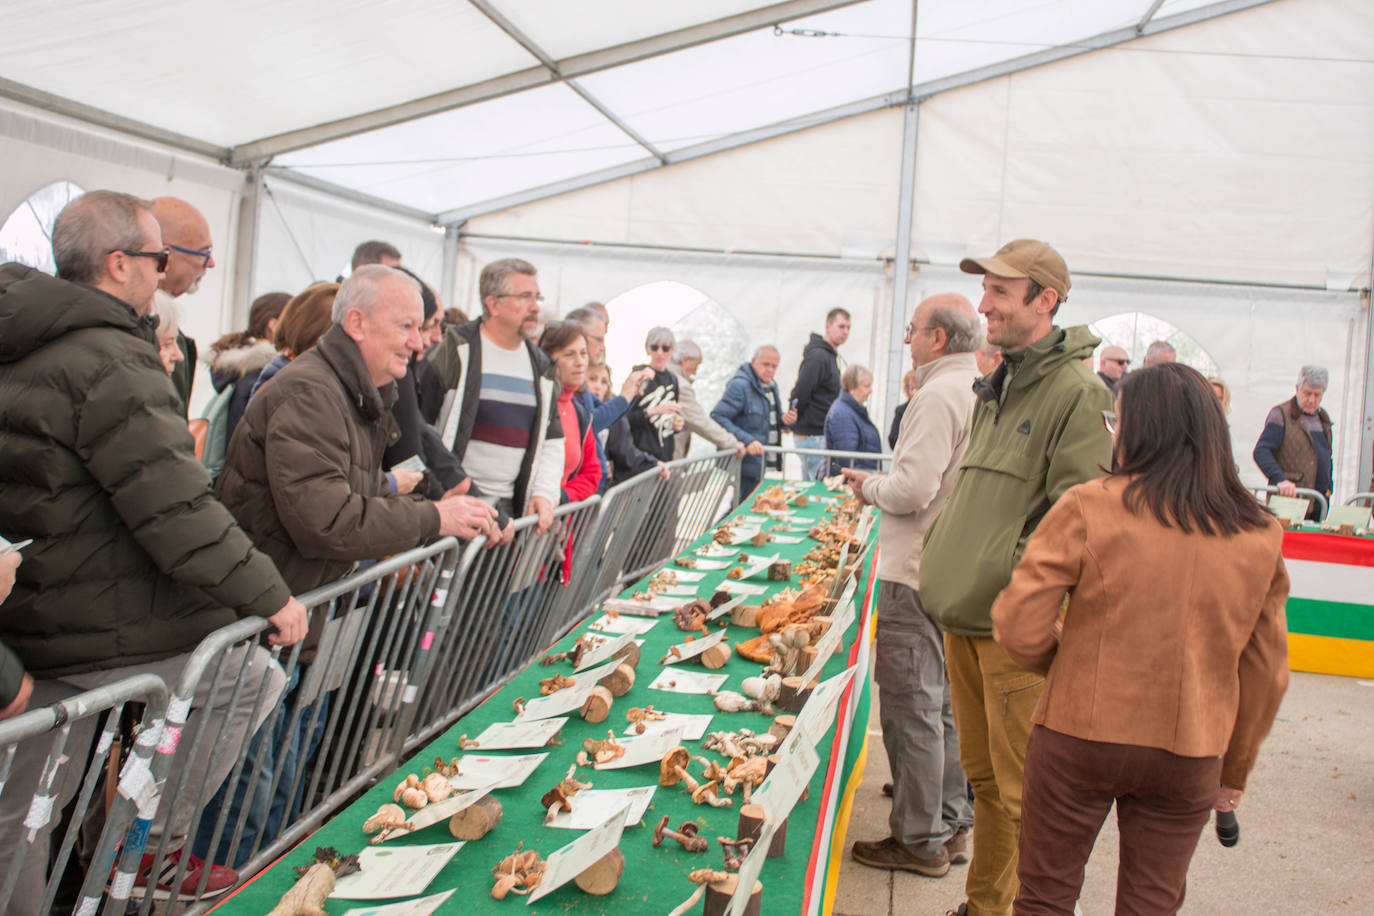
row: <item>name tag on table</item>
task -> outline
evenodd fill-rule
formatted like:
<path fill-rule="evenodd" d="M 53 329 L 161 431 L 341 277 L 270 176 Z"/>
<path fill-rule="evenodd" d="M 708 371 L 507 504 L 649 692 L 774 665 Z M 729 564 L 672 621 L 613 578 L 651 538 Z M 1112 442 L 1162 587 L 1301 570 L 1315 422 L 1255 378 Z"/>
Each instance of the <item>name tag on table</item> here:
<path fill-rule="evenodd" d="M 701 740 L 713 718 L 712 714 L 699 714 L 665 713 L 665 719 L 658 721 L 646 721 L 641 723 L 645 728 L 644 735 L 666 734 L 680 730 L 682 740 L 691 741 Z M 628 736 L 637 735 L 637 725 L 632 724 L 622 733 Z"/>
<path fill-rule="evenodd" d="M 1358 530 L 1368 528 L 1371 520 L 1371 508 L 1366 506 L 1331 506 L 1324 523 L 1324 527 L 1338 528 L 1344 525 L 1351 525 Z"/>
<path fill-rule="evenodd" d="M 613 639 L 604 639 L 601 643 L 585 653 L 576 667 L 574 672 L 581 672 L 596 665 L 601 664 L 626 647 L 634 640 L 636 633 L 625 633 Z"/>
<path fill-rule="evenodd" d="M 515 721 L 491 724 L 476 737 L 476 748 L 482 750 L 503 750 L 544 747 L 562 728 L 569 720 L 565 717 L 526 721 Z"/>
<path fill-rule="evenodd" d="M 448 778 L 455 789 L 464 790 L 515 788 L 523 784 L 534 771 L 550 755 L 540 754 L 495 757 L 466 754 L 458 759 L 460 774 Z"/>
<path fill-rule="evenodd" d="M 649 685 L 649 688 L 666 692 L 686 694 L 707 694 L 718 690 L 729 678 L 729 674 L 697 672 L 676 667 L 662 670 Z"/>
<path fill-rule="evenodd" d="M 1308 511 L 1308 501 L 1302 498 L 1286 497 L 1275 495 L 1269 495 L 1268 507 L 1277 518 L 1287 519 L 1294 523 L 1301 523 L 1305 518 Z"/>
<path fill-rule="evenodd" d="M 839 648 L 843 633 L 842 629 L 837 623 L 833 623 L 826 632 L 816 644 L 816 656 L 802 677 L 802 684 L 807 685 L 812 683 L 820 674 L 832 654 Z"/>
<path fill-rule="evenodd" d="M 620 634 L 643 635 L 653 628 L 657 623 L 656 619 L 604 615 L 588 625 L 590 629 L 600 633 L 613 634 Z"/>
<path fill-rule="evenodd" d="M 329 897 L 347 899 L 384 899 L 421 894 L 464 844 L 462 841 L 429 846 L 367 847 L 358 853 L 360 871 L 338 878 Z"/>
<path fill-rule="evenodd" d="M 620 742 L 625 749 L 625 753 L 621 757 L 602 763 L 595 764 L 593 769 L 600 770 L 622 769 L 647 764 L 658 764 L 667 753 L 681 744 L 683 739 L 680 731 L 675 730 L 660 734 L 648 733 L 628 738 Z"/>
<path fill-rule="evenodd" d="M 625 824 L 625 809 L 621 808 L 609 814 L 604 821 L 577 839 L 552 853 L 546 858 L 546 867 L 540 883 L 527 899 L 527 905 L 533 903 L 570 881 L 618 847 Z"/>
<path fill-rule="evenodd" d="M 561 812 L 545 825 L 554 828 L 584 830 L 593 829 L 621 810 L 625 811 L 623 826 L 627 828 L 635 826 L 643 819 L 657 786 L 652 785 L 632 788 L 607 790 L 587 789 L 577 793 L 573 798 L 574 810 Z"/>
<path fill-rule="evenodd" d="M 725 635 L 725 630 L 718 630 L 710 635 L 701 638 L 679 644 L 670 648 L 663 658 L 659 660 L 659 665 L 671 665 L 694 658 L 713 646 L 720 644 Z"/>
<path fill-rule="evenodd" d="M 779 747 L 779 754 L 791 752 L 793 745 L 806 742 L 814 746 L 825 733 L 834 717 L 840 697 L 855 673 L 856 667 L 851 667 L 823 682 L 811 693 L 798 716 L 796 724 Z"/>

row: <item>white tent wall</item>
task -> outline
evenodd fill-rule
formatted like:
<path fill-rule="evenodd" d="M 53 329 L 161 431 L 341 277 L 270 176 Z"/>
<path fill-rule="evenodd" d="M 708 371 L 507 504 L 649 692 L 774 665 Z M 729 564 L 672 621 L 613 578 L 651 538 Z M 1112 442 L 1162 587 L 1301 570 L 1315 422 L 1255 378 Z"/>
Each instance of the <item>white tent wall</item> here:
<path fill-rule="evenodd" d="M 853 315 L 853 332 L 841 352 L 847 362 L 864 364 L 875 370 L 875 397 L 869 404 L 880 428 L 891 409 L 878 403 L 886 378 L 885 316 L 889 307 L 891 284 L 880 262 L 789 258 L 550 245 L 483 239 L 464 239 L 459 252 L 467 267 L 459 272 L 470 289 L 459 304 L 473 315 L 479 308 L 475 283 L 481 264 L 505 257 L 521 257 L 535 264 L 550 317 L 561 315 L 592 300 L 611 302 L 619 295 L 649 283 L 671 279 L 691 286 L 714 300 L 742 325 L 747 352 L 764 343 L 776 344 L 782 357 L 776 380 L 785 399 L 794 382 L 801 354 L 811 332 L 821 330 L 827 310 L 843 306 Z M 630 368 L 625 359 L 645 360 L 643 346 L 646 331 L 656 325 L 671 325 L 684 315 L 664 309 L 632 313 L 617 311 L 612 303 L 608 348 L 618 379 Z"/>
<path fill-rule="evenodd" d="M 143 197 L 176 196 L 191 202 L 207 216 L 215 246 L 216 269 L 207 272 L 197 292 L 180 299 L 183 331 L 200 342 L 201 352 L 231 326 L 232 269 L 238 194 L 243 174 L 186 154 L 167 151 L 13 103 L 0 103 L 0 162 L 4 162 L 5 175 L 0 185 L 0 221 L 35 191 L 54 182 L 71 181 L 85 190 L 106 189 L 122 191 Z M 207 371 L 202 364 L 193 390 L 193 412 L 212 395 Z"/>
<path fill-rule="evenodd" d="M 383 240 L 395 245 L 403 254 L 402 264 L 438 291 L 446 306 L 451 305 L 448 291 L 442 289 L 444 235 L 431 229 L 429 224 L 331 196 L 282 179 L 268 177 L 264 180 L 268 193 L 263 194 L 252 296 L 275 290 L 296 293 L 315 281 L 332 280 L 347 271 L 355 247 L 366 240 Z"/>

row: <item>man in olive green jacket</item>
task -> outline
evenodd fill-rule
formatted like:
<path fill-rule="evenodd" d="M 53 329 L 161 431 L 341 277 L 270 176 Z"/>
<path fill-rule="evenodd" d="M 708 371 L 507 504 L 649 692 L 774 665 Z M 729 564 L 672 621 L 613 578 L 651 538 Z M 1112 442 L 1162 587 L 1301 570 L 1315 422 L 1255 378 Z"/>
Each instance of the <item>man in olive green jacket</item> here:
<path fill-rule="evenodd" d="M 1044 679 L 1017 667 L 993 639 L 990 609 L 1042 517 L 1067 488 L 1102 475 L 1110 466 L 1111 440 L 1101 411 L 1112 408 L 1112 397 L 1085 362 L 1099 342 L 1085 327 L 1057 328 L 1051 323 L 1071 284 L 1063 257 L 1044 241 L 1011 241 L 990 258 L 966 258 L 960 265 L 965 272 L 985 275 L 979 312 L 986 316 L 988 341 L 1003 348 L 1004 363 L 974 386 L 978 398 L 969 445 L 951 496 L 925 538 L 919 580 L 923 605 L 945 632 L 946 657 L 962 764 L 975 792 L 973 854 L 966 883 L 968 916 L 1010 915 L 1017 888 L 1016 873 L 1023 766 L 1032 717 Z"/>

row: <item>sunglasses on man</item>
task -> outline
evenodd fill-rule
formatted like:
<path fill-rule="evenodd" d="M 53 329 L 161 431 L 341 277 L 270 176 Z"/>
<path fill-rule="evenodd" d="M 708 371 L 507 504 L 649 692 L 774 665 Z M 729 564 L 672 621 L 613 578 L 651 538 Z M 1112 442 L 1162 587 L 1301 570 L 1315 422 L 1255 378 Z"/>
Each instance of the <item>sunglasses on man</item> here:
<path fill-rule="evenodd" d="M 131 257 L 156 258 L 156 268 L 159 273 L 165 272 L 167 267 L 170 254 L 170 250 L 166 249 L 158 251 L 144 251 L 121 249 L 112 249 L 110 253 L 117 251 L 122 254 Z"/>

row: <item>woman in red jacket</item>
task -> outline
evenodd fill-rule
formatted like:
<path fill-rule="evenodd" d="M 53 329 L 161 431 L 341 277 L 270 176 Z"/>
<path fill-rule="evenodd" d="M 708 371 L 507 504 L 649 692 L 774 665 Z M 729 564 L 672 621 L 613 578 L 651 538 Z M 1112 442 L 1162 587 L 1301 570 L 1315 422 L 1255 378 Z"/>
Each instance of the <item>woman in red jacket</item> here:
<path fill-rule="evenodd" d="M 588 364 L 588 352 L 585 338 L 577 322 L 549 322 L 538 344 L 553 361 L 556 377 L 561 386 L 557 407 L 564 434 L 565 461 L 562 482 L 562 504 L 584 500 L 596 493 L 602 476 L 589 411 L 573 396 L 585 383 Z"/>

